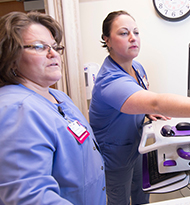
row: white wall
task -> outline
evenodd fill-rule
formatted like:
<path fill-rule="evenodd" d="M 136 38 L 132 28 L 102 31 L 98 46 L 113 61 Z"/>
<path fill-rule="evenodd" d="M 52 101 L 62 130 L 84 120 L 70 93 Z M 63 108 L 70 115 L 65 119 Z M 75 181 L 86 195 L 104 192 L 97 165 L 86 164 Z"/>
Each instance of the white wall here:
<path fill-rule="evenodd" d="M 81 25 L 84 63 L 91 62 L 95 62 L 101 65 L 107 53 L 105 49 L 101 47 L 101 42 L 100 44 L 101 36 L 102 22 L 109 12 L 116 10 L 126 10 L 134 17 L 140 30 L 141 44 L 141 50 L 139 55 L 136 59 L 143 65 L 148 75 L 150 86 L 150 90 L 157 92 L 169 92 L 187 96 L 187 85 L 188 63 L 188 45 L 190 42 L 190 17 L 180 22 L 168 22 L 160 18 L 156 13 L 153 6 L 152 0 L 81 0 L 79 5 L 80 11 Z"/>
<path fill-rule="evenodd" d="M 95 62 L 101 65 L 104 59 L 108 54 L 106 49 L 102 48 L 100 42 L 101 38 L 102 22 L 109 12 L 117 10 L 126 10 L 134 17 L 140 30 L 141 42 L 141 50 L 139 56 L 135 59 L 143 65 L 148 75 L 150 86 L 150 90 L 157 92 L 175 93 L 186 96 L 187 94 L 188 54 L 190 39 L 190 17 L 180 22 L 168 22 L 160 18 L 156 13 L 153 6 L 152 0 L 80 0 L 80 5 L 79 3 L 81 25 L 82 39 L 83 53 L 84 63 Z M 151 202 L 170 199 L 184 196 L 181 189 L 180 191 L 162 195 L 151 195 Z M 186 187 L 183 191 L 188 193 L 184 195 L 190 195 L 189 191 Z"/>

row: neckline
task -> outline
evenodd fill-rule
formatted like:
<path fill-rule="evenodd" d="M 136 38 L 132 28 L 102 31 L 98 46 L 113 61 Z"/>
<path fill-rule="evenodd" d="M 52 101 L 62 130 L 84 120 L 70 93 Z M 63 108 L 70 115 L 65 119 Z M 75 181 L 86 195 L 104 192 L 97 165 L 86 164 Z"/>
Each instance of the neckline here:
<path fill-rule="evenodd" d="M 134 69 L 136 75 L 139 82 L 139 84 L 137 81 L 138 84 L 146 90 L 147 90 L 147 88 L 144 83 L 142 78 L 141 77 L 139 73 L 134 67 L 132 64 L 132 68 Z M 131 76 L 133 78 L 135 77 L 132 76 L 125 70 L 115 61 L 112 59 L 110 55 L 107 57 L 119 68 L 124 72 Z"/>

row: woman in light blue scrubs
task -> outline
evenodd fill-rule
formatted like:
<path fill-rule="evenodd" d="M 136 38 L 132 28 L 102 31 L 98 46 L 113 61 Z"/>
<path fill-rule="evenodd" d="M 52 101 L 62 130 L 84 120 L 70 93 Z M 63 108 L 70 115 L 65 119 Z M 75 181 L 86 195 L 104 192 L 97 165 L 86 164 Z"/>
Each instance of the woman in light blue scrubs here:
<path fill-rule="evenodd" d="M 106 169 L 106 186 L 109 205 L 129 205 L 131 196 L 131 202 L 133 205 L 147 203 L 149 202 L 149 195 L 142 192 L 142 161 L 141 156 L 138 152 L 138 148 L 141 137 L 141 128 L 146 114 L 152 120 L 156 120 L 158 117 L 166 120 L 171 118 L 164 116 L 177 117 L 190 117 L 190 99 L 185 97 L 168 94 L 158 94 L 148 91 L 148 81 L 146 73 L 141 64 L 133 59 L 138 56 L 140 48 L 140 43 L 139 30 L 135 21 L 126 11 L 116 11 L 111 13 L 104 19 L 102 30 L 103 30 L 102 39 L 103 47 L 107 48 L 109 54 L 106 58 L 97 76 L 93 90 L 89 113 L 90 117 L 90 124 L 92 127 L 96 138 L 99 144 L 105 161 Z"/>
<path fill-rule="evenodd" d="M 61 91 L 49 88 L 61 78 L 61 60 L 60 55 L 63 54 L 64 47 L 60 45 L 62 37 L 62 32 L 60 27 L 56 21 L 48 15 L 35 12 L 31 12 L 27 14 L 19 12 L 14 12 L 8 14 L 0 19 L 0 205 L 40 205 L 44 204 L 49 205 L 106 205 L 106 199 L 104 163 L 101 155 L 92 130 L 87 121 L 78 109 L 67 95 Z"/>

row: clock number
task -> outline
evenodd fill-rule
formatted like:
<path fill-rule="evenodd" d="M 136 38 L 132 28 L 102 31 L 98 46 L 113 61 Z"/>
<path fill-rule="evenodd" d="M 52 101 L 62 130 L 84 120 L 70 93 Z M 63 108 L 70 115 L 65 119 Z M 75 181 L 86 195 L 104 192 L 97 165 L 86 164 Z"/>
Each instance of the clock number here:
<path fill-rule="evenodd" d="M 173 16 L 171 17 L 173 17 L 177 16 L 176 15 L 175 11 L 174 13 L 173 11 L 171 15 Z"/>
<path fill-rule="evenodd" d="M 183 10 L 180 10 L 179 14 L 182 15 L 183 15 Z"/>
<path fill-rule="evenodd" d="M 163 4 L 161 2 L 159 5 L 160 10 L 161 9 L 163 8 Z"/>
<path fill-rule="evenodd" d="M 165 10 L 165 15 L 167 15 L 168 11 L 169 10 Z"/>

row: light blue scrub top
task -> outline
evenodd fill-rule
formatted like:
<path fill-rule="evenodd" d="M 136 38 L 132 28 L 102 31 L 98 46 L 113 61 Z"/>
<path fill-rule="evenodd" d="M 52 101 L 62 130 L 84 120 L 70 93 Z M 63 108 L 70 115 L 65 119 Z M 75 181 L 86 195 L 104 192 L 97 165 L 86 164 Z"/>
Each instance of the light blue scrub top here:
<path fill-rule="evenodd" d="M 131 115 L 120 112 L 120 110 L 124 102 L 134 93 L 140 90 L 145 89 L 145 84 L 142 79 L 147 80 L 147 76 L 142 66 L 137 61 L 133 61 L 132 65 L 137 74 L 140 84 L 140 86 L 137 81 L 124 70 L 114 61 L 113 61 L 109 55 L 105 60 L 97 76 L 95 84 L 93 89 L 92 96 L 89 113 L 90 119 L 90 124 L 93 129 L 96 138 L 98 142 L 102 152 L 105 161 L 106 169 L 110 171 L 117 170 L 129 166 L 133 166 L 134 161 L 138 155 L 138 146 L 140 141 L 141 135 L 141 126 L 144 120 L 144 114 L 136 115 Z"/>
<path fill-rule="evenodd" d="M 104 165 L 103 159 L 98 150 L 94 142 L 94 136 L 88 123 L 79 110 L 67 95 L 60 91 L 52 89 L 48 90 L 59 101 L 63 111 L 68 119 L 72 121 L 77 120 L 86 127 L 90 135 L 81 146 L 67 130 L 68 121 L 64 119 L 62 115 L 58 112 L 58 105 L 52 103 L 40 95 L 29 89 L 21 85 L 9 85 L 0 88 L 0 200 L 0 204 L 22 205 L 39 205 L 43 204 L 64 205 L 70 204 L 81 205 L 106 205 L 106 199 Z"/>

